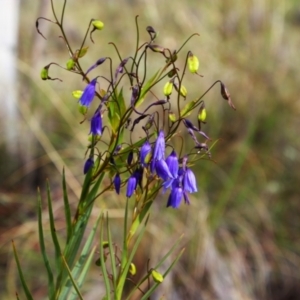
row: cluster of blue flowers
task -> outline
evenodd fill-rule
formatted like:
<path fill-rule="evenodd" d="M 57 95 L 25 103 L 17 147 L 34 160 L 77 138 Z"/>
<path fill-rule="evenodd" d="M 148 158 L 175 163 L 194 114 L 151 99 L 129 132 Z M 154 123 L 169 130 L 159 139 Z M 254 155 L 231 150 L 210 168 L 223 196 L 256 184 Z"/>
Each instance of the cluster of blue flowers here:
<path fill-rule="evenodd" d="M 169 156 L 165 159 L 165 140 L 164 133 L 161 129 L 155 143 L 153 149 L 149 141 L 145 142 L 140 149 L 139 154 L 139 162 L 140 166 L 136 168 L 129 178 L 127 182 L 126 196 L 131 197 L 139 185 L 141 184 L 144 168 L 148 168 L 152 175 L 156 174 L 162 181 L 163 190 L 165 191 L 170 188 L 171 190 L 166 207 L 178 208 L 183 198 L 186 204 L 190 204 L 188 193 L 192 193 L 197 192 L 196 178 L 192 170 L 186 166 L 187 161 L 187 157 L 183 157 L 181 167 L 175 150 L 172 151 Z M 113 180 L 117 194 L 119 193 L 121 184 L 120 176 L 118 173 Z"/>

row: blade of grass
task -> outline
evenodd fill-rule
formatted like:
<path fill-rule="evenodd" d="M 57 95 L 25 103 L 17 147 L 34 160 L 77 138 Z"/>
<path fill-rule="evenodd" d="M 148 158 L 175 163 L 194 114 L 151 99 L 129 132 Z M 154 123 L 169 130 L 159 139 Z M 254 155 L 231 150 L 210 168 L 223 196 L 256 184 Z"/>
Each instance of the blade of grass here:
<path fill-rule="evenodd" d="M 106 292 L 106 299 L 109 300 L 110 300 L 110 284 L 107 271 L 105 262 L 104 258 L 104 254 L 103 243 L 104 242 L 103 238 L 104 216 L 102 213 L 100 224 L 100 243 L 99 248 L 100 246 L 100 254 L 101 268 L 105 286 Z"/>
<path fill-rule="evenodd" d="M 33 298 L 26 283 L 22 270 L 17 253 L 15 246 L 14 241 L 12 241 L 13 250 L 16 263 L 17 263 L 17 267 L 19 275 L 24 292 L 27 299 L 28 300 L 33 300 Z"/>
<path fill-rule="evenodd" d="M 110 230 L 108 212 L 106 217 L 107 221 L 106 223 L 107 227 L 107 233 L 108 241 L 110 256 L 112 271 L 112 281 L 114 290 L 116 290 L 117 276 L 116 264 L 115 257 L 115 248 L 114 250 L 112 239 Z"/>
<path fill-rule="evenodd" d="M 94 254 L 96 250 L 96 246 L 94 246 L 91 251 L 89 256 L 88 257 L 80 275 L 78 279 L 79 285 L 81 287 L 86 277 L 88 271 L 90 267 L 92 262 L 93 262 Z M 76 300 L 76 298 L 73 299 Z"/>
<path fill-rule="evenodd" d="M 138 234 L 138 236 L 135 242 L 129 257 L 126 264 L 125 265 L 123 269 L 122 267 L 122 272 L 120 276 L 120 280 L 119 280 L 117 289 L 118 291 L 119 298 L 116 299 L 121 299 L 124 285 L 127 277 L 128 272 L 134 256 L 136 252 L 144 234 L 146 229 L 146 225 L 148 220 L 148 217 L 144 224 L 140 224 L 144 226 Z"/>
<path fill-rule="evenodd" d="M 86 274 L 85 275 L 83 271 L 84 267 L 85 269 L 86 262 L 89 256 L 90 249 L 96 233 L 97 228 L 99 224 L 100 219 L 100 215 L 89 235 L 86 241 L 83 249 L 80 256 L 77 261 L 77 262 L 72 270 L 72 274 L 73 278 L 77 280 L 77 284 L 79 288 L 82 286 L 83 282 L 78 279 L 80 276 L 84 279 Z M 60 296 L 62 299 L 66 299 L 68 294 L 70 293 L 70 288 L 66 285 L 68 284 L 64 284 Z M 84 278 L 82 276 L 84 274 Z"/>
<path fill-rule="evenodd" d="M 62 180 L 63 192 L 64 208 L 66 224 L 67 234 L 67 243 L 68 243 L 71 237 L 72 233 L 72 226 L 71 213 L 68 196 L 67 189 L 67 187 L 65 177 L 65 171 L 63 168 Z"/>
<path fill-rule="evenodd" d="M 40 191 L 38 188 L 38 224 L 39 238 L 40 246 L 45 267 L 46 267 L 48 279 L 48 293 L 49 299 L 52 299 L 55 293 L 54 284 L 53 274 L 46 251 L 45 243 L 44 238 L 42 220 L 42 203 L 41 198 Z"/>
<path fill-rule="evenodd" d="M 76 292 L 78 297 L 79 297 L 80 300 L 83 300 L 83 298 L 75 281 L 73 277 L 69 267 L 64 256 L 62 254 L 61 256 L 62 260 L 68 273 L 69 277 Z"/>
<path fill-rule="evenodd" d="M 61 250 L 56 232 L 54 218 L 52 205 L 52 201 L 49 183 L 47 180 L 47 192 L 48 206 L 49 216 L 50 226 L 50 230 L 52 238 L 53 243 L 55 248 L 55 258 L 57 269 L 59 270 L 61 266 Z"/>
<path fill-rule="evenodd" d="M 185 250 L 185 248 L 183 248 L 177 256 L 170 266 L 163 275 L 164 279 L 170 271 L 171 271 L 182 255 Z M 143 296 L 141 299 L 141 300 L 145 300 L 149 299 L 150 296 L 154 291 L 160 284 L 161 283 L 155 283 Z"/>
<path fill-rule="evenodd" d="M 154 269 L 158 269 L 165 261 L 174 251 L 178 245 L 181 240 L 183 236 L 182 234 L 177 241 L 174 244 L 171 248 L 163 257 L 160 261 L 154 268 Z M 137 287 L 139 287 L 150 275 L 149 273 L 146 275 L 136 284 L 136 288 L 132 290 L 128 297 L 125 299 L 129 300 L 134 292 L 138 289 Z"/>

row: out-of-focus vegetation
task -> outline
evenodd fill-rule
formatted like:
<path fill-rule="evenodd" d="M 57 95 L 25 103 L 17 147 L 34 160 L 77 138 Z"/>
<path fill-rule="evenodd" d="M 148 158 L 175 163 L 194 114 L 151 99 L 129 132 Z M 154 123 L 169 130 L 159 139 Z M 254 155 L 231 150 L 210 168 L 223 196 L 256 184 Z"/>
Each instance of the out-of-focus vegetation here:
<path fill-rule="evenodd" d="M 198 177 L 200 192 L 191 200 L 191 206 L 181 206 L 179 210 L 166 209 L 166 194 L 157 201 L 145 242 L 136 262 L 138 271 L 145 268 L 147 259 L 155 260 L 163 255 L 171 244 L 184 232 L 186 252 L 174 272 L 161 286 L 157 294 L 168 299 L 300 299 L 300 242 L 298 233 L 300 229 L 300 183 L 299 128 L 300 101 L 299 97 L 300 69 L 300 10 L 298 1 L 231 1 L 142 1 L 134 0 L 123 1 L 69 0 L 66 13 L 65 28 L 75 48 L 79 46 L 90 18 L 100 18 L 106 26 L 102 32 L 94 36 L 95 45 L 89 42 L 90 54 L 82 63 L 87 68 L 99 57 L 115 55 L 113 48 L 107 41 L 116 41 L 124 57 L 136 46 L 128 43 L 129 37 L 135 34 L 134 17 L 138 14 L 142 37 L 147 37 L 145 27 L 150 24 L 161 34 L 156 41 L 163 46 L 166 42 L 176 50 L 190 34 L 197 32 L 201 36 L 192 39 L 183 51 L 192 50 L 200 59 L 200 73 L 204 75 L 197 86 L 185 82 L 191 99 L 203 92 L 217 79 L 225 81 L 237 109 L 234 113 L 220 99 L 218 88 L 212 90 L 205 99 L 208 116 L 205 129 L 213 139 L 220 139 L 212 151 L 213 162 L 204 160 L 199 164 Z M 80 189 L 81 175 L 88 130 L 87 125 L 80 126 L 76 103 L 71 94 L 72 90 L 84 88 L 80 77 L 69 76 L 59 68 L 51 69 L 51 76 L 63 78 L 64 82 L 42 82 L 39 77 L 40 69 L 53 60 L 64 65 L 68 58 L 67 50 L 55 27 L 42 21 L 40 27 L 51 42 L 44 41 L 35 31 L 35 19 L 41 15 L 51 17 L 50 6 L 42 7 L 43 1 L 21 1 L 19 48 L 18 81 L 20 119 L 18 123 L 20 152 L 19 157 L 11 157 L 5 151 L 5 145 L 1 144 L 0 239 L 0 299 L 13 299 L 19 287 L 15 263 L 12 256 L 10 241 L 14 238 L 37 300 L 45 296 L 43 269 L 39 269 L 40 263 L 36 218 L 36 185 L 45 190 L 45 182 L 48 177 L 56 198 L 55 207 L 58 230 L 62 230 L 63 219 L 60 185 L 60 175 L 64 165 L 67 169 L 69 186 L 75 204 Z M 117 240 L 125 197 L 115 197 L 112 193 L 97 202 L 97 209 L 109 209 Z M 102 279 L 95 265 L 86 292 L 86 299 L 100 298 Z M 153 71 L 158 67 L 153 56 Z"/>

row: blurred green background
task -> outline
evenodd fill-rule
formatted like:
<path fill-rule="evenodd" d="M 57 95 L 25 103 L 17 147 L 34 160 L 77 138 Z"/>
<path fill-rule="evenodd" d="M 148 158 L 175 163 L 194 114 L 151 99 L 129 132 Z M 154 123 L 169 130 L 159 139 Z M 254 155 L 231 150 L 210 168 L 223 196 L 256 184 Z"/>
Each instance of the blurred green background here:
<path fill-rule="evenodd" d="M 135 262 L 140 273 L 145 269 L 148 258 L 155 262 L 166 253 L 171 244 L 184 232 L 185 253 L 175 270 L 164 282 L 153 299 L 300 299 L 300 171 L 299 140 L 300 117 L 300 54 L 300 9 L 298 1 L 234 0 L 194 1 L 132 0 L 124 1 L 68 0 L 65 18 L 65 30 L 74 48 L 79 48 L 89 20 L 95 18 L 104 21 L 105 30 L 94 34 L 95 45 L 88 41 L 89 53 L 82 61 L 83 68 L 88 68 L 98 57 L 116 56 L 109 42 L 115 41 L 124 58 L 134 51 L 135 43 L 134 17 L 138 14 L 142 41 L 147 41 L 146 26 L 151 25 L 160 33 L 156 43 L 177 50 L 188 36 L 196 32 L 201 36 L 192 39 L 182 52 L 186 54 L 190 50 L 199 57 L 202 79 L 185 82 L 191 100 L 202 93 L 216 80 L 221 79 L 228 87 L 237 111 L 232 111 L 220 97 L 219 87 L 214 88 L 205 98 L 208 116 L 204 130 L 211 138 L 220 140 L 212 151 L 213 161 L 202 160 L 195 168 L 200 191 L 192 197 L 190 206 L 181 206 L 179 210 L 165 209 L 167 195 L 161 195 L 152 213 L 146 238 Z M 14 154 L 5 141 L 5 131 L 1 128 L 0 145 L 0 299 L 14 299 L 16 290 L 22 295 L 12 254 L 11 239 L 15 241 L 35 299 L 44 299 L 46 278 L 39 253 L 36 217 L 36 189 L 38 185 L 45 194 L 45 181 L 49 179 L 54 196 L 57 227 L 63 234 L 64 229 L 60 180 L 62 168 L 66 167 L 71 198 L 75 206 L 80 191 L 81 175 L 89 128 L 87 123 L 81 125 L 76 102 L 70 92 L 84 87 L 81 79 L 58 68 L 51 67 L 49 76 L 62 78 L 64 82 L 40 80 L 40 69 L 52 61 L 64 65 L 68 58 L 68 53 L 57 28 L 52 24 L 41 21 L 40 28 L 47 40 L 36 34 L 35 21 L 40 15 L 52 19 L 50 1 L 20 1 L 17 72 L 18 110 L 17 123 L 9 125 L 17 129 L 17 145 Z M 101 209 L 108 209 L 115 229 L 114 236 L 119 239 L 125 197 L 116 198 L 113 193 L 108 193 L 97 204 L 94 213 L 95 218 Z M 85 299 L 99 299 L 103 292 L 100 270 L 94 265 L 85 290 Z M 59 13 L 62 1 L 56 0 L 55 5 Z M 159 63 L 153 60 L 153 72 L 159 67 Z"/>

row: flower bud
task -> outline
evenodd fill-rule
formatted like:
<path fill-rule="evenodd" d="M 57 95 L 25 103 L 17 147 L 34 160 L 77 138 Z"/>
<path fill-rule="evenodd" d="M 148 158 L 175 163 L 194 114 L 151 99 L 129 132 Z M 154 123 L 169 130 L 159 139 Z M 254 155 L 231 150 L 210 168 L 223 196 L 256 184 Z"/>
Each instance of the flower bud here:
<path fill-rule="evenodd" d="M 170 120 L 170 121 L 174 123 L 176 121 L 176 117 L 175 113 L 171 112 L 170 111 L 168 116 Z"/>
<path fill-rule="evenodd" d="M 232 102 L 231 97 L 225 85 L 221 82 L 220 83 L 221 87 L 221 91 L 220 91 L 223 98 L 223 99 L 228 101 L 229 106 L 235 110 L 236 110 L 236 109 L 233 103 Z"/>
<path fill-rule="evenodd" d="M 87 106 L 84 106 L 80 104 L 78 104 L 78 110 L 82 115 L 86 115 L 88 108 Z"/>
<path fill-rule="evenodd" d="M 164 278 L 162 274 L 161 274 L 155 270 L 153 269 L 151 272 L 152 277 L 153 279 L 156 283 L 160 283 L 163 282 Z"/>
<path fill-rule="evenodd" d="M 136 267 L 132 262 L 130 265 L 129 272 L 131 275 L 135 275 L 136 273 Z"/>
<path fill-rule="evenodd" d="M 74 68 L 75 64 L 74 60 L 73 59 L 69 59 L 66 64 L 66 65 L 67 70 L 72 70 Z"/>
<path fill-rule="evenodd" d="M 166 63 L 174 63 L 177 59 L 177 54 L 176 50 L 174 50 L 170 57 L 166 59 Z"/>
<path fill-rule="evenodd" d="M 149 44 L 148 46 L 153 52 L 164 53 L 165 49 L 164 47 L 154 44 Z"/>
<path fill-rule="evenodd" d="M 198 120 L 201 122 L 205 123 L 206 117 L 207 113 L 206 115 L 206 110 L 203 102 L 202 105 L 200 107 L 198 114 Z"/>
<path fill-rule="evenodd" d="M 83 93 L 84 92 L 80 90 L 76 90 L 72 92 L 73 97 L 77 99 L 80 99 Z"/>
<path fill-rule="evenodd" d="M 49 68 L 44 67 L 41 71 L 40 75 L 42 80 L 47 80 L 48 78 L 48 70 Z"/>
<path fill-rule="evenodd" d="M 173 69 L 168 72 L 168 77 L 171 78 L 176 75 L 176 69 L 173 68 Z"/>
<path fill-rule="evenodd" d="M 84 165 L 83 173 L 85 174 L 94 166 L 94 162 L 93 157 L 92 159 L 91 157 L 87 159 Z"/>
<path fill-rule="evenodd" d="M 92 24 L 94 27 L 94 29 L 101 30 L 103 29 L 104 25 L 104 23 L 99 20 L 94 20 L 93 19 Z"/>
<path fill-rule="evenodd" d="M 192 73 L 196 73 L 198 71 L 199 65 L 199 61 L 197 57 L 193 55 L 193 54 L 190 50 L 188 57 L 188 67 L 190 72 Z"/>
<path fill-rule="evenodd" d="M 172 92 L 173 87 L 173 83 L 172 81 L 168 81 L 165 85 L 163 91 L 163 92 L 165 96 L 170 96 Z"/>
<path fill-rule="evenodd" d="M 117 194 L 120 194 L 121 180 L 119 173 L 118 172 L 115 176 L 114 180 L 113 181 L 115 189 Z"/>

